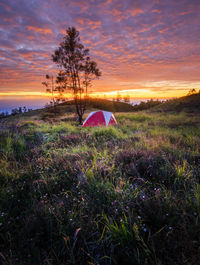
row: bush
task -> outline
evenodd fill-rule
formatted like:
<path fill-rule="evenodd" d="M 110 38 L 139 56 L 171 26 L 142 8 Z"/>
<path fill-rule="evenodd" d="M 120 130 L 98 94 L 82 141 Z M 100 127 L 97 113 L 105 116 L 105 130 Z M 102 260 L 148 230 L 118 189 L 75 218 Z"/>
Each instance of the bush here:
<path fill-rule="evenodd" d="M 158 154 L 150 151 L 120 151 L 116 156 L 115 160 L 116 166 L 119 165 L 124 173 L 125 174 L 130 177 L 140 178 L 144 178 L 145 180 L 152 181 L 157 181 L 162 178 L 162 167 L 165 162 L 163 158 Z"/>

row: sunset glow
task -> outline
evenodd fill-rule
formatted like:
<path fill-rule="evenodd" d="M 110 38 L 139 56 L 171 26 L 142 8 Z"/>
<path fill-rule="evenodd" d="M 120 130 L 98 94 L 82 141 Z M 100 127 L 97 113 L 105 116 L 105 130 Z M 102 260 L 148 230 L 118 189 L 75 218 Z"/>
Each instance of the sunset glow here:
<path fill-rule="evenodd" d="M 189 90 L 194 88 L 199 90 L 200 86 L 200 2 L 196 0 L 165 1 L 153 0 L 138 1 L 134 0 L 121 1 L 117 0 L 77 0 L 71 1 L 57 0 L 46 1 L 36 0 L 32 1 L 18 0 L 1 0 L 0 7 L 0 99 L 10 97 L 31 97 L 35 101 L 39 97 L 49 97 L 41 83 L 43 82 L 46 74 L 56 75 L 57 69 L 51 59 L 51 55 L 62 40 L 67 27 L 74 26 L 79 30 L 82 42 L 90 51 L 91 57 L 97 62 L 103 76 L 94 82 L 90 90 L 90 96 L 115 97 L 117 93 L 128 95 L 132 98 L 162 98 L 179 97 L 187 94 Z"/>

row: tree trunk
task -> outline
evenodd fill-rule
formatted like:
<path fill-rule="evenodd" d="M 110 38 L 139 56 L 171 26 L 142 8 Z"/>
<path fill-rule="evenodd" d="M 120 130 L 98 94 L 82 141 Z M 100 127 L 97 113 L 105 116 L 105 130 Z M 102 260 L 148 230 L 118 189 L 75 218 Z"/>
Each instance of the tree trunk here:
<path fill-rule="evenodd" d="M 82 125 L 83 123 L 83 118 L 81 117 L 83 117 L 80 113 L 78 118 L 79 120 L 79 124 Z"/>

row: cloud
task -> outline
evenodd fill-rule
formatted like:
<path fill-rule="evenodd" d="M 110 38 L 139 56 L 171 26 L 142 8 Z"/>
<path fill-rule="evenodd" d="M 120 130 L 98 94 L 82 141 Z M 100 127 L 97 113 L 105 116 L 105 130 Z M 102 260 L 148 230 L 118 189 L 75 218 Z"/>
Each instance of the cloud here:
<path fill-rule="evenodd" d="M 41 28 L 33 26 L 27 26 L 27 29 L 31 31 L 33 31 L 37 33 L 46 34 L 52 34 L 52 30 L 48 28 Z"/>
<path fill-rule="evenodd" d="M 199 22 L 200 4 L 198 0 L 166 1 L 146 0 L 142 1 L 134 0 L 121 1 L 117 0 L 83 0 L 67 1 L 63 0 L 53 1 L 41 0 L 29 1 L 21 0 L 20 2 L 12 0 L 2 0 L 0 4 L 0 92 L 9 89 L 17 90 L 22 87 L 25 91 L 34 90 L 40 91 L 43 76 L 48 72 L 54 72 L 56 67 L 51 60 L 51 55 L 62 40 L 63 35 L 68 26 L 75 26 L 80 32 L 81 39 L 86 47 L 90 48 L 91 56 L 98 64 L 103 73 L 101 80 L 95 82 L 96 89 L 108 91 L 124 87 L 121 83 L 126 82 L 129 89 L 133 86 L 138 86 L 137 82 L 141 82 L 138 89 L 142 89 L 141 83 L 145 88 L 145 82 L 153 82 L 179 80 L 181 89 L 181 82 L 199 82 L 200 52 L 199 44 L 200 40 Z M 159 91 L 160 87 L 155 86 L 155 90 Z"/>

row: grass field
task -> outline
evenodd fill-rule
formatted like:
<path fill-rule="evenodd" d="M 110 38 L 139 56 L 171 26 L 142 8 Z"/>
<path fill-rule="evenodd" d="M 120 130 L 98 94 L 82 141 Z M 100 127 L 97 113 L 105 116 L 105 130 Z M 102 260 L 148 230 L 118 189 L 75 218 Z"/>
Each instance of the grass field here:
<path fill-rule="evenodd" d="M 193 113 L 163 113 L 140 112 L 138 113 L 119 113 L 115 115 L 118 123 L 117 127 L 82 128 L 77 126 L 76 122 L 70 119 L 60 120 L 52 122 L 44 121 L 38 118 L 25 116 L 17 121 L 16 117 L 4 120 L 0 134 L 0 259 L 3 264 L 23 265 L 28 264 L 100 264 L 171 265 L 199 265 L 200 252 L 200 116 Z"/>

